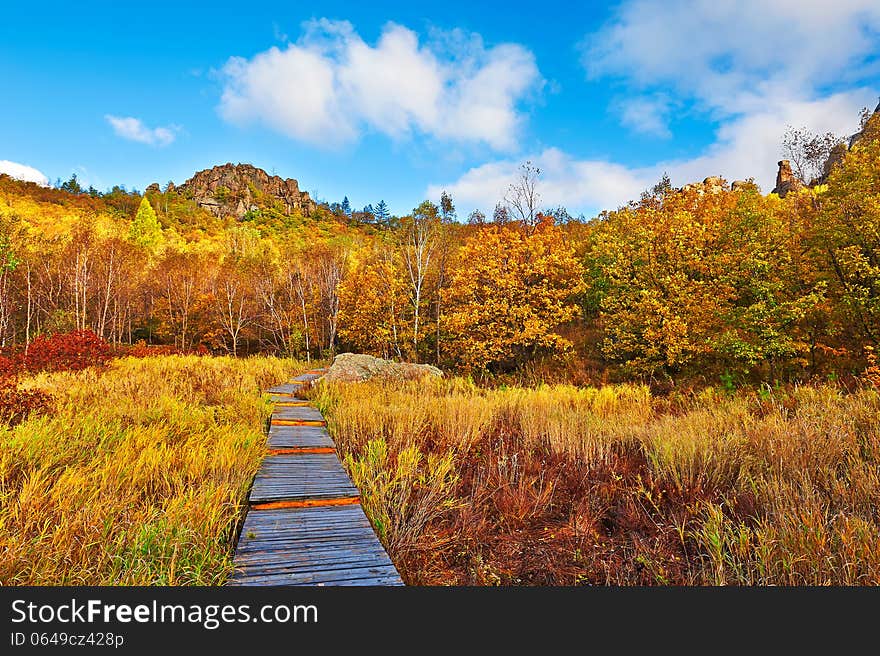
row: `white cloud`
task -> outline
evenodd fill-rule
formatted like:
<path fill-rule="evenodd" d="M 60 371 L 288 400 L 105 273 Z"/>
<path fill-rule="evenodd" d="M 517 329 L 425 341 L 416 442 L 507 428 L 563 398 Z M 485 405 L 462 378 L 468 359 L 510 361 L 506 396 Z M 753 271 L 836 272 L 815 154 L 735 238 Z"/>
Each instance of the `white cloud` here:
<path fill-rule="evenodd" d="M 831 131 L 843 135 L 855 125 L 857 112 L 872 95 L 872 91 L 858 90 L 838 94 L 816 101 L 794 101 L 780 99 L 767 107 L 765 111 L 746 115 L 723 125 L 718 131 L 715 143 L 699 156 L 688 159 L 669 159 L 642 167 L 629 167 L 604 159 L 580 159 L 555 148 L 550 148 L 522 159 L 530 159 L 542 170 L 539 186 L 544 208 L 551 208 L 562 205 L 575 214 L 582 212 L 590 217 L 603 209 L 613 209 L 639 197 L 640 193 L 658 181 L 664 172 L 669 174 L 673 185 L 679 186 L 713 175 L 720 175 L 730 181 L 754 177 L 766 194 L 775 184 L 780 138 L 788 125 L 804 125 L 816 132 Z M 427 198 L 437 198 L 443 189 L 451 193 L 462 215 L 477 207 L 489 212 L 503 197 L 509 185 L 516 177 L 521 160 L 506 159 L 471 168 L 459 178 L 444 185 L 429 185 Z"/>
<path fill-rule="evenodd" d="M 653 169 L 632 169 L 604 160 L 580 160 L 556 148 L 550 148 L 526 158 L 541 170 L 538 187 L 543 208 L 551 208 L 562 205 L 575 213 L 582 211 L 589 212 L 603 208 L 614 208 L 632 198 L 655 181 Z M 425 193 L 428 198 L 438 198 L 444 189 L 452 195 L 462 217 L 475 208 L 490 214 L 496 203 L 500 202 L 519 173 L 520 160 L 506 159 L 473 167 L 458 179 L 447 184 L 431 184 Z"/>
<path fill-rule="evenodd" d="M 668 138 L 672 136 L 668 126 L 668 116 L 671 109 L 671 103 L 667 97 L 660 95 L 653 97 L 637 97 L 617 100 L 613 105 L 620 114 L 621 123 L 637 132 L 662 138 Z"/>
<path fill-rule="evenodd" d="M 617 78 L 624 82 L 630 94 L 615 103 L 622 125 L 640 131 L 661 135 L 668 129 L 664 108 L 668 113 L 669 105 L 657 107 L 655 100 L 672 94 L 677 105 L 687 101 L 712 120 L 725 122 L 766 113 L 769 108 L 788 114 L 790 109 L 821 99 L 831 91 L 864 84 L 879 72 L 877 60 L 880 31 L 880 5 L 874 0 L 841 0 L 831 9 L 823 3 L 786 0 L 768 3 L 763 0 L 629 0 L 620 5 L 609 22 L 581 42 L 582 60 L 589 78 Z"/>
<path fill-rule="evenodd" d="M 797 0 L 667 0 L 628 0 L 620 6 L 612 20 L 582 42 L 583 62 L 590 77 L 617 76 L 639 88 L 669 86 L 681 94 L 693 97 L 720 114 L 755 111 L 768 93 L 786 92 L 790 95 L 801 95 L 828 83 L 858 83 L 871 69 L 865 62 L 877 54 L 877 37 L 880 32 L 880 5 L 874 0 L 839 0 L 832 9 L 826 3 Z"/>
<path fill-rule="evenodd" d="M 323 19 L 307 23 L 302 37 L 282 50 L 275 46 L 248 59 L 233 56 L 222 69 L 225 84 L 219 107 L 220 115 L 232 123 L 260 122 L 292 138 L 320 145 L 338 145 L 356 140 L 367 129 L 399 139 L 416 132 L 435 138 L 466 142 L 482 142 L 498 150 L 512 149 L 523 118 L 518 105 L 543 83 L 532 53 L 517 44 L 503 44 L 487 49 L 478 35 L 467 35 L 458 30 L 446 33 L 433 32 L 431 41 L 420 45 L 418 34 L 403 26 L 388 22 L 375 45 L 367 44 L 348 22 Z"/>
<path fill-rule="evenodd" d="M 582 42 L 583 63 L 590 78 L 613 78 L 630 92 L 612 102 L 610 109 L 619 114 L 622 125 L 642 133 L 669 137 L 668 119 L 675 110 L 687 106 L 712 122 L 716 140 L 701 153 L 691 158 L 669 159 L 637 168 L 602 159 L 582 159 L 552 148 L 530 156 L 543 169 L 542 192 L 546 207 L 563 204 L 571 211 L 592 214 L 602 209 L 614 208 L 636 197 L 667 171 L 676 186 L 717 174 L 731 180 L 753 177 L 766 193 L 773 189 L 783 133 L 789 125 L 823 133 L 830 131 L 845 137 L 856 129 L 860 107 L 874 107 L 880 62 L 880 4 L 875 0 L 839 0 L 832 9 L 822 3 L 783 0 L 769 3 L 757 0 L 625 0 L 609 23 Z M 515 176 L 519 161 L 507 160 L 476 166 L 448 185 L 431 185 L 428 196 L 436 198 L 441 188 L 449 189 L 459 207 L 493 208 Z"/>
<path fill-rule="evenodd" d="M 139 119 L 132 117 L 119 117 L 109 114 L 104 117 L 112 127 L 115 133 L 124 139 L 157 146 L 167 146 L 174 141 L 179 130 L 176 126 L 149 128 Z"/>
<path fill-rule="evenodd" d="M 47 176 L 37 169 L 23 164 L 6 160 L 0 160 L 0 174 L 5 174 L 15 179 L 32 182 L 36 183 L 43 186 L 48 186 L 48 180 Z"/>

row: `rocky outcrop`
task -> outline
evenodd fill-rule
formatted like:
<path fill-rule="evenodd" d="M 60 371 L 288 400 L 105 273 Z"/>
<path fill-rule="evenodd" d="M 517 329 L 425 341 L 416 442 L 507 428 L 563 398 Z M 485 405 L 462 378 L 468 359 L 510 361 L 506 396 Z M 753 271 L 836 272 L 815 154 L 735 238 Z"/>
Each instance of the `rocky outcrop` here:
<path fill-rule="evenodd" d="M 755 180 L 751 178 L 747 180 L 737 180 L 731 183 L 731 190 L 734 191 L 758 190 L 757 184 L 753 181 Z"/>
<path fill-rule="evenodd" d="M 679 191 L 695 191 L 700 195 L 705 193 L 716 194 L 726 190 L 729 188 L 726 181 L 722 177 L 716 176 L 711 176 L 706 178 L 701 182 L 689 183 L 680 188 Z"/>
<path fill-rule="evenodd" d="M 771 193 L 778 194 L 782 199 L 791 191 L 795 191 L 803 186 L 793 173 L 791 167 L 789 160 L 780 160 L 778 163 L 778 169 L 775 186 Z"/>
<path fill-rule="evenodd" d="M 443 373 L 436 367 L 425 364 L 402 363 L 386 360 L 363 354 L 344 353 L 336 356 L 332 365 L 323 377 L 325 381 L 356 382 L 374 379 L 397 381 L 419 379 L 427 376 L 442 377 Z"/>
<path fill-rule="evenodd" d="M 279 204 L 287 215 L 297 211 L 307 217 L 315 210 L 316 205 L 307 192 L 300 191 L 297 179 L 284 179 L 278 176 L 268 174 L 263 170 L 248 164 L 236 164 L 228 163 L 198 172 L 194 176 L 176 188 L 177 192 L 193 199 L 196 203 L 216 216 L 221 218 L 231 216 L 241 220 L 249 211 L 254 211 L 264 206 Z"/>
<path fill-rule="evenodd" d="M 861 130 L 850 136 L 848 144 L 849 148 L 851 148 L 860 140 L 865 136 L 868 121 L 866 121 Z M 878 101 L 878 104 L 874 111 L 870 116 L 868 120 L 876 116 L 880 115 L 880 101 Z"/>

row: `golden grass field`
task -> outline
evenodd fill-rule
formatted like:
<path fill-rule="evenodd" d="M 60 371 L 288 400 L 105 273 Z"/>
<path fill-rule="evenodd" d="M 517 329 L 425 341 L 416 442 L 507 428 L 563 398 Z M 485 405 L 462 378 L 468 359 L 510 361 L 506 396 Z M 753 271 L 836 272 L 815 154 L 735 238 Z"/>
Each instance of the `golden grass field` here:
<path fill-rule="evenodd" d="M 871 388 L 848 394 L 829 386 L 729 393 L 713 390 L 656 398 L 645 387 L 629 385 L 582 388 L 563 385 L 490 390 L 458 378 L 391 385 L 378 383 L 319 386 L 313 394 L 364 497 L 364 505 L 407 582 L 429 584 L 876 584 L 880 583 L 880 394 Z"/>
<path fill-rule="evenodd" d="M 657 397 L 641 385 L 485 388 L 461 378 L 398 383 L 319 384 L 308 392 L 323 413 L 379 536 L 408 584 L 784 584 L 880 584 L 880 394 L 871 388 L 849 393 L 830 386 L 728 392 L 712 389 Z M 34 375 L 22 386 L 46 391 L 54 398 L 50 409 L 0 433 L 0 580 L 1 584 L 218 585 L 226 580 L 250 482 L 265 452 L 265 423 L 272 407 L 261 391 L 308 367 L 305 363 L 266 357 L 165 356 L 117 359 L 104 369 Z"/>
<path fill-rule="evenodd" d="M 230 572 L 235 532 L 242 517 L 249 485 L 265 451 L 265 421 L 272 407 L 261 391 L 306 368 L 305 363 L 268 357 L 237 359 L 228 357 L 166 356 L 115 359 L 106 369 L 36 375 L 23 381 L 23 386 L 48 391 L 54 400 L 49 413 L 32 416 L 14 428 L 0 427 L 0 580 L 5 585 L 211 585 L 223 583 Z"/>

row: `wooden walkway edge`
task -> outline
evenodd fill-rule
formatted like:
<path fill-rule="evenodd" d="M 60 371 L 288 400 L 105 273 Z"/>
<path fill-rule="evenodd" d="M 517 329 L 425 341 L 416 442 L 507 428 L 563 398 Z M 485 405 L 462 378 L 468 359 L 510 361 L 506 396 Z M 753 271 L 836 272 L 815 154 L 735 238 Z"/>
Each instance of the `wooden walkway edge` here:
<path fill-rule="evenodd" d="M 249 498 L 249 508 L 236 548 L 233 573 L 226 585 L 238 586 L 259 585 L 367 585 L 400 586 L 403 582 L 372 528 L 361 506 L 359 493 L 341 464 L 321 413 L 307 401 L 297 397 L 298 389 L 322 376 L 323 371 L 310 371 L 268 391 L 274 403 L 267 443 L 269 451 L 255 477 Z"/>

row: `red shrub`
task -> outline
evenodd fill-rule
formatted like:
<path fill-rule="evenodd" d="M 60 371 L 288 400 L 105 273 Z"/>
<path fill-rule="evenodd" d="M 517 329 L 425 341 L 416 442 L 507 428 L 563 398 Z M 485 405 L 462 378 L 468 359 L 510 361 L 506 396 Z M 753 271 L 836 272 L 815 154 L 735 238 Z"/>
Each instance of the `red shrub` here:
<path fill-rule="evenodd" d="M 34 390 L 18 390 L 14 376 L 0 376 L 0 423 L 14 425 L 24 420 L 31 412 L 43 410 L 47 407 L 51 397 L 43 392 Z"/>
<path fill-rule="evenodd" d="M 112 358 L 112 352 L 109 344 L 90 330 L 83 330 L 47 336 L 41 335 L 33 340 L 22 360 L 22 369 L 29 371 L 48 371 L 81 370 L 91 366 L 100 366 L 105 364 Z"/>
<path fill-rule="evenodd" d="M 14 376 L 20 367 L 20 358 L 13 355 L 7 356 L 0 353 L 0 379 L 9 376 Z"/>

